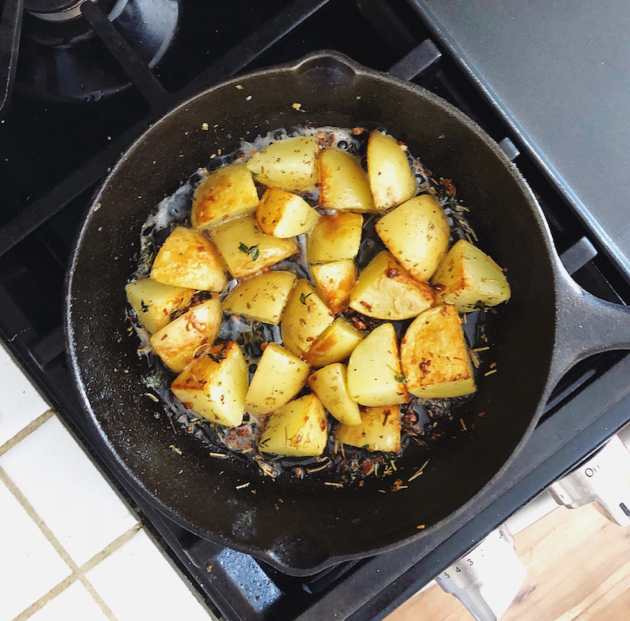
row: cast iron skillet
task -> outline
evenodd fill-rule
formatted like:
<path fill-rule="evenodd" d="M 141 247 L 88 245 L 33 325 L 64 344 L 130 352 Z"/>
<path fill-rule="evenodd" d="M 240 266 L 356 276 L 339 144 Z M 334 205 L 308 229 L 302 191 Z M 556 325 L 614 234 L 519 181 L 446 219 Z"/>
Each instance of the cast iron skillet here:
<path fill-rule="evenodd" d="M 598 300 L 580 289 L 565 272 L 554 249 L 546 223 L 528 186 L 494 142 L 468 118 L 438 97 L 414 85 L 371 71 L 336 53 L 317 52 L 291 64 L 250 74 L 211 88 L 175 108 L 140 137 L 122 157 L 96 195 L 79 236 L 68 276 L 66 326 L 71 364 L 84 405 L 111 453 L 153 503 L 170 517 L 201 536 L 251 554 L 290 574 L 308 574 L 339 561 L 384 551 L 430 534 L 436 525 L 465 510 L 470 500 L 506 466 L 532 429 L 553 386 L 573 363 L 596 352 L 630 347 L 630 314 L 627 309 Z M 141 376 L 144 366 L 136 355 L 137 339 L 126 332 L 124 287 L 134 269 L 140 228 L 150 211 L 220 148 L 227 152 L 237 147 L 239 138 L 306 123 L 347 127 L 385 128 L 402 141 L 437 175 L 453 178 L 467 207 L 482 248 L 507 269 L 514 297 L 498 312 L 491 352 L 500 372 L 479 381 L 479 390 L 465 409 L 464 420 L 476 420 L 475 428 L 437 443 L 424 474 L 398 493 L 377 493 L 382 482 L 340 489 L 309 480 L 270 480 L 236 459 L 212 459 L 199 441 L 183 433 L 176 438 L 164 417 L 153 417 L 162 407 L 146 398 Z M 423 462 L 427 456 L 408 451 L 400 463 L 405 481 Z M 176 440 L 181 456 L 168 448 Z M 250 480 L 249 488 L 235 489 Z"/>

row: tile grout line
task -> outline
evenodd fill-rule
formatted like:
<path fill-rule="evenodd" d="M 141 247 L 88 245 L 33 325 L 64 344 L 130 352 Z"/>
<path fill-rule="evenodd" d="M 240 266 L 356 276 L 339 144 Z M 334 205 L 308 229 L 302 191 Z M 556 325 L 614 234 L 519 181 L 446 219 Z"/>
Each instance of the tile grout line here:
<path fill-rule="evenodd" d="M 62 559 L 70 569 L 72 573 L 57 585 L 17 616 L 13 621 L 25 621 L 46 604 L 76 581 L 78 580 L 82 583 L 110 621 L 117 621 L 116 617 L 98 593 L 83 574 L 88 571 L 105 559 L 131 539 L 142 527 L 141 522 L 137 523 L 79 567 L 73 560 L 50 529 L 40 517 L 21 491 L 4 470 L 0 466 L 0 481 L 3 482 L 21 506 L 35 523 Z M 44 419 L 36 426 L 43 425 Z M 44 417 L 47 413 L 39 418 Z"/>
<path fill-rule="evenodd" d="M 55 412 L 51 409 L 49 409 L 32 421 L 8 440 L 4 444 L 0 446 L 0 456 L 4 455 L 9 450 L 36 430 L 43 424 L 55 415 Z"/>

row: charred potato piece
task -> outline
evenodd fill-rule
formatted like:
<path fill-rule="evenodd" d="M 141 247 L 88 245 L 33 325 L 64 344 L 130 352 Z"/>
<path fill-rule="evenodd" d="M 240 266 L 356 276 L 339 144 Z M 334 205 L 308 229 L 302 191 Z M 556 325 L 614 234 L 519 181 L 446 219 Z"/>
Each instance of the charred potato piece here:
<path fill-rule="evenodd" d="M 211 235 L 213 240 L 224 259 L 230 272 L 234 278 L 244 278 L 258 272 L 264 268 L 275 264 L 295 254 L 298 250 L 297 244 L 292 239 L 282 239 L 264 234 L 260 229 L 254 216 L 249 216 L 226 223 L 212 230 Z"/>
<path fill-rule="evenodd" d="M 347 359 L 358 344 L 362 341 L 365 336 L 363 332 L 355 329 L 349 321 L 342 317 L 338 317 L 332 324 L 328 326 L 312 344 L 310 348 L 303 356 L 304 360 L 314 367 L 321 367 Z"/>
<path fill-rule="evenodd" d="M 223 302 L 223 308 L 224 312 L 243 315 L 255 320 L 275 325 L 279 323 L 289 295 L 297 279 L 293 272 L 283 271 L 270 271 L 252 277 L 239 283 L 226 297 Z"/>
<path fill-rule="evenodd" d="M 336 261 L 319 265 L 312 266 L 311 271 L 313 278 L 319 292 L 322 296 L 324 300 L 333 313 L 338 314 L 347 307 L 351 292 L 355 285 L 356 281 L 356 267 L 353 259 L 345 259 L 340 261 Z"/>
<path fill-rule="evenodd" d="M 247 390 L 248 366 L 237 343 L 231 342 L 214 346 L 207 354 L 197 360 L 174 380 L 171 386 L 172 393 L 189 409 L 213 422 L 229 427 L 235 427 L 241 424 L 245 409 L 245 395 Z"/>
<path fill-rule="evenodd" d="M 171 314 L 186 307 L 195 293 L 193 289 L 178 287 L 161 283 L 149 278 L 146 278 L 128 283 L 125 288 L 128 301 L 137 314 L 139 320 L 149 333 L 153 334 L 171 322 Z"/>
<path fill-rule="evenodd" d="M 288 403 L 306 384 L 310 370 L 309 365 L 301 360 L 277 343 L 269 343 L 264 351 L 250 384 L 246 398 L 246 410 L 255 414 L 266 414 L 274 411 Z"/>
<path fill-rule="evenodd" d="M 466 240 L 460 240 L 449 250 L 430 282 L 435 289 L 437 301 L 441 303 L 453 304 L 459 312 L 471 312 L 480 306 L 494 306 L 508 300 L 511 294 L 510 287 L 503 271 L 490 257 Z"/>
<path fill-rule="evenodd" d="M 393 137 L 379 132 L 372 132 L 368 141 L 367 158 L 368 178 L 376 209 L 385 210 L 400 204 L 412 197 L 416 190 L 416 181 L 405 152 Z"/>
<path fill-rule="evenodd" d="M 360 424 L 361 420 L 358 404 L 350 398 L 347 386 L 347 369 L 345 365 L 337 363 L 323 367 L 311 375 L 308 380 L 310 388 L 315 392 L 326 409 L 340 422 L 350 426 Z"/>
<path fill-rule="evenodd" d="M 415 280 L 394 258 L 388 251 L 381 251 L 361 273 L 357 283 L 351 294 L 350 301 L 350 307 L 367 316 L 391 321 L 408 319 L 416 316 L 433 305 L 434 297 L 432 289 L 425 283 Z"/>
<path fill-rule="evenodd" d="M 269 187 L 277 188 L 291 192 L 307 192 L 314 188 L 318 180 L 317 154 L 318 150 L 317 140 L 313 135 L 283 139 L 270 145 L 264 151 L 255 154 L 247 161 L 247 167 L 254 175 L 257 181 Z"/>
<path fill-rule="evenodd" d="M 476 389 L 470 357 L 458 313 L 453 305 L 443 305 L 429 309 L 417 317 L 409 327 L 401 343 L 401 358 L 408 391 L 417 397 L 426 398 L 447 398 L 461 396 L 473 393 Z"/>
<path fill-rule="evenodd" d="M 155 259 L 150 274 L 151 278 L 160 283 L 194 289 L 220 292 L 227 284 L 225 269 L 221 256 L 212 242 L 199 232 L 181 226 L 174 229 L 164 242 Z"/>
<path fill-rule="evenodd" d="M 326 215 L 321 217 L 309 235 L 307 245 L 307 254 L 308 262 L 312 264 L 331 262 L 346 259 L 353 259 L 358 253 L 361 239 L 363 219 L 361 214 L 343 212 L 332 215 Z"/>
<path fill-rule="evenodd" d="M 172 371 L 179 373 L 194 360 L 195 354 L 203 353 L 203 349 L 209 349 L 213 344 L 218 334 L 222 320 L 221 304 L 218 299 L 210 299 L 194 307 L 176 319 L 154 334 L 151 339 L 151 344 L 155 352 Z"/>
<path fill-rule="evenodd" d="M 193 228 L 202 230 L 211 228 L 231 219 L 254 213 L 259 202 L 258 195 L 251 173 L 242 162 L 237 162 L 219 169 L 209 175 L 197 188 L 194 193 L 191 215 L 191 221 Z"/>
<path fill-rule="evenodd" d="M 321 402 L 315 394 L 311 393 L 299 399 L 290 402 L 275 412 L 270 419 L 266 429 L 259 439 L 259 450 L 265 453 L 292 456 L 317 456 L 322 454 L 327 444 L 327 423 L 325 410 Z"/>
<path fill-rule="evenodd" d="M 426 194 L 414 198 L 401 205 L 383 217 L 376 225 L 377 234 L 397 260 L 419 281 L 426 282 L 431 278 L 448 249 L 450 234 L 450 227 L 443 209 L 436 199 L 430 195 Z"/>
<path fill-rule="evenodd" d="M 256 210 L 256 219 L 262 231 L 266 234 L 281 238 L 288 238 L 306 233 L 311 230 L 320 217 L 318 212 L 299 196 L 276 188 L 269 188 L 264 194 Z"/>
<path fill-rule="evenodd" d="M 396 453 L 401 450 L 401 417 L 399 405 L 386 405 L 375 407 L 361 407 L 361 422 L 356 425 L 341 424 L 336 427 L 335 438 L 341 443 L 373 451 L 378 451 Z"/>

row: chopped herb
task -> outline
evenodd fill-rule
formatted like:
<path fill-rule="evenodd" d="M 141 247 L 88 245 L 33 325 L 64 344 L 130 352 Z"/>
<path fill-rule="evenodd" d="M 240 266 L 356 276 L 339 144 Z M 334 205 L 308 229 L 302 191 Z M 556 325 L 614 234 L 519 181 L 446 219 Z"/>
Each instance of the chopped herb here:
<path fill-rule="evenodd" d="M 300 302 L 305 305 L 307 304 L 306 299 L 312 295 L 312 293 L 310 293 L 306 295 L 303 293 L 301 294 L 300 295 Z"/>
<path fill-rule="evenodd" d="M 219 363 L 224 360 L 226 359 L 223 348 L 221 351 L 220 351 L 215 355 L 214 355 L 210 353 L 208 355 L 215 363 Z"/>
<path fill-rule="evenodd" d="M 343 485 L 342 483 L 330 482 L 324 482 L 325 485 L 337 487 L 343 487 Z"/>
<path fill-rule="evenodd" d="M 241 242 L 238 247 L 240 251 L 247 255 L 251 255 L 252 260 L 255 261 L 259 258 L 260 253 L 259 249 L 259 245 L 248 246 Z"/>
<path fill-rule="evenodd" d="M 250 482 L 247 482 L 247 483 L 237 486 L 236 487 L 237 491 L 239 489 L 242 489 L 248 487 L 250 484 Z"/>
<path fill-rule="evenodd" d="M 497 372 L 498 370 L 496 369 L 494 369 L 492 370 L 485 373 L 484 372 L 484 376 L 488 376 L 493 374 Z"/>
<path fill-rule="evenodd" d="M 179 455 L 182 455 L 182 451 L 177 447 L 174 445 L 169 445 L 169 448 L 174 452 Z"/>
<path fill-rule="evenodd" d="M 398 375 L 394 375 L 394 378 L 396 382 L 401 383 L 406 383 L 407 381 L 406 377 L 404 376 Z"/>
<path fill-rule="evenodd" d="M 148 306 L 144 301 L 145 300 L 141 300 L 140 305 L 141 305 L 141 309 L 143 313 L 147 313 L 149 311 L 149 307 Z"/>

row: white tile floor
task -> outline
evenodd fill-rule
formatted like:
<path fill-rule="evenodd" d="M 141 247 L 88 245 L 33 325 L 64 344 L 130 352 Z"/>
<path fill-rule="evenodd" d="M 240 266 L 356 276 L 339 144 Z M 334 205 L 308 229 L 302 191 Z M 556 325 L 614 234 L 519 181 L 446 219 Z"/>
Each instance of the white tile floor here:
<path fill-rule="evenodd" d="M 182 619 L 186 621 L 207 621 L 212 618 L 167 559 L 142 528 L 128 508 L 59 419 L 49 408 L 4 348 L 0 346 L 0 621 L 125 621 Z"/>

